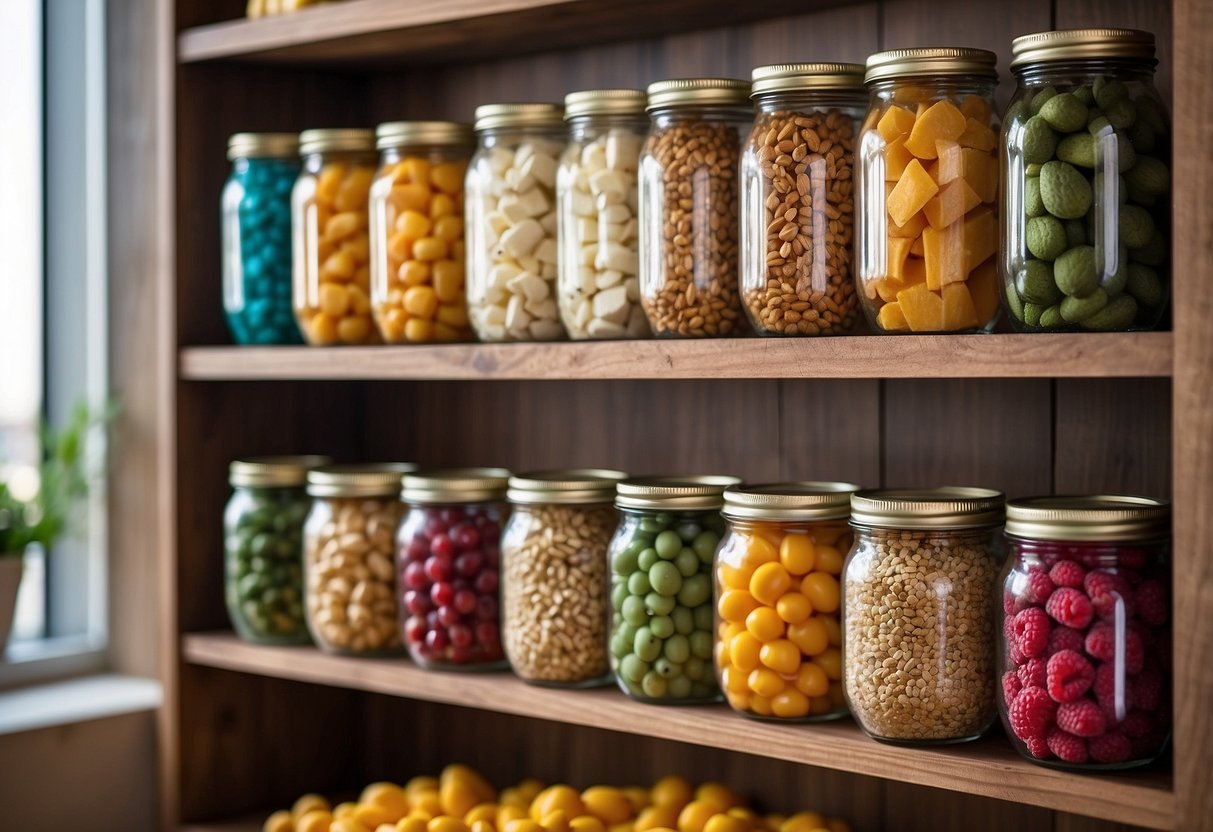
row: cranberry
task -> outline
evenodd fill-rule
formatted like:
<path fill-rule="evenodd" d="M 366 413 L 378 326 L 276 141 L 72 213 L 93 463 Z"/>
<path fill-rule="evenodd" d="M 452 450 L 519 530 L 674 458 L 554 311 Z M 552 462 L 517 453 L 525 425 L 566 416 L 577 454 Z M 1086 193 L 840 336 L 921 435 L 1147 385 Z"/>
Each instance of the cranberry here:
<path fill-rule="evenodd" d="M 425 638 L 425 646 L 435 653 L 442 650 L 447 647 L 449 640 L 445 631 L 438 628 L 430 629 Z"/>
<path fill-rule="evenodd" d="M 453 604 L 454 608 L 461 614 L 471 614 L 477 609 L 478 603 L 478 599 L 476 594 L 470 590 L 466 589 L 461 589 L 456 592 L 454 597 Z"/>
<path fill-rule="evenodd" d="M 418 535 L 414 535 L 404 548 L 406 558 L 410 561 L 423 561 L 430 553 L 430 549 L 426 539 Z"/>
<path fill-rule="evenodd" d="M 463 509 L 458 507 L 448 507 L 438 510 L 438 516 L 445 525 L 449 527 L 462 521 L 465 517 L 465 513 Z"/>
<path fill-rule="evenodd" d="M 466 664 L 470 662 L 472 658 L 471 650 L 467 647 L 452 647 L 448 655 L 448 660 L 454 664 Z"/>
<path fill-rule="evenodd" d="M 475 625 L 476 642 L 484 649 L 499 645 L 498 628 L 495 622 L 488 621 L 481 621 Z"/>
<path fill-rule="evenodd" d="M 448 605 L 453 602 L 455 591 L 452 585 L 446 582 L 438 582 L 432 586 L 430 594 L 431 599 L 435 605 L 440 606 Z"/>
<path fill-rule="evenodd" d="M 440 624 L 444 627 L 451 627 L 460 623 L 461 619 L 460 611 L 454 606 L 450 605 L 446 605 L 438 607 L 438 619 Z"/>
<path fill-rule="evenodd" d="M 482 595 L 491 595 L 497 592 L 499 584 L 499 579 L 498 572 L 490 569 L 486 569 L 476 576 L 474 584 L 476 592 Z"/>
<path fill-rule="evenodd" d="M 455 571 L 460 575 L 467 578 L 475 578 L 480 571 L 484 563 L 484 557 L 478 552 L 466 552 L 463 554 L 459 555 L 455 562 Z"/>
<path fill-rule="evenodd" d="M 423 616 L 433 609 L 433 605 L 427 594 L 422 591 L 414 589 L 411 589 L 405 592 L 404 599 L 406 608 L 411 615 L 416 616 Z"/>
<path fill-rule="evenodd" d="M 495 569 L 499 567 L 499 547 L 495 544 L 489 544 L 481 548 L 487 565 Z"/>
<path fill-rule="evenodd" d="M 435 609 L 427 613 L 425 617 L 426 619 L 428 629 L 434 629 L 440 626 L 437 610 Z"/>
<path fill-rule="evenodd" d="M 430 548 L 434 556 L 445 561 L 450 561 L 455 555 L 455 545 L 451 538 L 444 531 L 431 538 L 430 543 Z"/>
<path fill-rule="evenodd" d="M 494 622 L 494 628 L 497 617 L 498 611 L 498 603 L 495 597 L 487 595 L 479 596 L 476 606 L 476 617 L 483 622 Z"/>
<path fill-rule="evenodd" d="M 498 541 L 500 536 L 500 527 L 494 520 L 482 517 L 482 521 L 477 523 L 481 537 L 486 543 Z"/>
<path fill-rule="evenodd" d="M 426 560 L 424 566 L 425 574 L 432 580 L 436 582 L 447 581 L 451 577 L 453 572 L 450 561 L 445 561 L 434 555 Z"/>
<path fill-rule="evenodd" d="M 430 582 L 423 564 L 415 561 L 409 563 L 404 572 L 404 580 L 405 584 L 409 589 L 418 590 L 426 588 Z"/>
<path fill-rule="evenodd" d="M 455 624 L 449 628 L 448 633 L 452 646 L 456 648 L 467 648 L 472 644 L 473 638 L 473 632 L 471 628 L 462 624 Z"/>
<path fill-rule="evenodd" d="M 476 529 L 474 525 L 469 523 L 461 523 L 451 529 L 450 536 L 459 550 L 463 552 L 469 552 L 475 549 L 479 545 L 481 538 L 480 532 Z"/>
<path fill-rule="evenodd" d="M 446 532 L 446 525 L 438 517 L 430 517 L 424 521 L 418 534 L 428 540 L 438 535 Z"/>
<path fill-rule="evenodd" d="M 406 640 L 410 643 L 419 644 L 426 636 L 428 628 L 425 619 L 420 616 L 412 616 L 405 621 L 404 633 Z"/>

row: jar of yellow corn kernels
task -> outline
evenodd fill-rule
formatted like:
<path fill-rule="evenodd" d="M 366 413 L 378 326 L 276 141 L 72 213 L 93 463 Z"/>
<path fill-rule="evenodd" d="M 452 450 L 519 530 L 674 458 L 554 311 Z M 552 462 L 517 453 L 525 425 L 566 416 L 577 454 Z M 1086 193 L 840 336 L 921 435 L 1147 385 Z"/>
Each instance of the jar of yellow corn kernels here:
<path fill-rule="evenodd" d="M 379 125 L 376 133 L 381 165 L 370 193 L 371 296 L 376 325 L 387 343 L 450 342 L 471 339 L 464 288 L 464 177 L 475 140 L 470 125 L 452 122 L 395 122 Z"/>
<path fill-rule="evenodd" d="M 361 344 L 378 343 L 379 339 L 371 320 L 367 201 L 375 164 L 372 131 L 360 129 L 307 130 L 300 134 L 300 150 L 305 163 L 292 191 L 293 299 L 296 317 L 306 340 L 313 345 Z"/>
<path fill-rule="evenodd" d="M 836 718 L 847 714 L 842 682 L 840 603 L 839 577 L 853 538 L 848 524 L 850 496 L 859 486 L 832 482 L 798 482 L 733 488 L 725 491 L 723 514 L 730 525 L 715 558 L 716 627 L 715 658 L 719 682 L 732 708 L 748 716 L 807 721 Z"/>

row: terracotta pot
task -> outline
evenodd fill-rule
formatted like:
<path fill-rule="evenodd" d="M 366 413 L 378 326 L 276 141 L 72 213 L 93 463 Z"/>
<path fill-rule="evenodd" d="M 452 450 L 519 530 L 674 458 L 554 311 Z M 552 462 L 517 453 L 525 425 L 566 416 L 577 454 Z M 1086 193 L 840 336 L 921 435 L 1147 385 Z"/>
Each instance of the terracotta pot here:
<path fill-rule="evenodd" d="M 2 554 L 0 558 L 0 656 L 2 656 L 12 628 L 18 591 L 23 571 L 23 559 L 20 555 Z"/>

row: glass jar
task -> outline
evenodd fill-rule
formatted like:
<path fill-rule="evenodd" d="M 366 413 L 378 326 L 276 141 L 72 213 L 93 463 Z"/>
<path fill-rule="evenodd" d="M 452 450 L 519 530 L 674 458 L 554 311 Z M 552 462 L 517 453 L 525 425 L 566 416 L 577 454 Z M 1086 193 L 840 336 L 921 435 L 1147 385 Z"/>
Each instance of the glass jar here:
<path fill-rule="evenodd" d="M 379 125 L 376 134 L 381 166 L 370 191 L 370 253 L 371 299 L 378 331 L 387 343 L 457 342 L 471 340 L 464 286 L 464 179 L 474 140 L 470 125 L 452 122 L 395 122 Z"/>
<path fill-rule="evenodd" d="M 515 674 L 527 682 L 563 687 L 593 687 L 611 681 L 608 657 L 608 591 L 606 551 L 619 519 L 613 505 L 616 483 L 626 477 L 619 471 L 587 469 L 528 473 L 510 478 L 508 496 L 512 511 L 502 537 L 502 564 L 501 595 L 504 650 Z"/>
<path fill-rule="evenodd" d="M 751 85 L 741 80 L 708 78 L 664 81 L 651 84 L 647 90 L 651 126 L 640 159 L 640 297 L 653 331 L 660 337 L 707 337 L 737 334 L 744 329 L 737 286 L 738 264 L 738 164 L 741 141 L 754 119 L 748 100 Z"/>
<path fill-rule="evenodd" d="M 998 651 L 1002 690 L 997 697 L 1003 723 L 1017 750 L 1027 759 L 1053 767 L 1079 769 L 1119 769 L 1146 765 L 1160 756 L 1171 734 L 1170 684 L 1171 638 L 1169 547 L 1170 505 L 1165 501 L 1138 497 L 1100 495 L 1087 497 L 1042 497 L 1011 501 L 1007 508 L 1006 537 L 1010 555 L 1002 581 L 1002 635 Z"/>
<path fill-rule="evenodd" d="M 554 104 L 498 104 L 478 106 L 474 114 L 478 145 L 467 174 L 468 307 L 473 329 L 482 342 L 556 341 L 564 337 L 556 298 L 558 265 L 556 187 L 557 170 L 565 139 L 562 106 Z"/>
<path fill-rule="evenodd" d="M 616 505 L 623 515 L 607 550 L 611 568 L 611 605 L 610 642 L 611 667 L 622 690 L 633 699 L 656 704 L 702 704 L 721 700 L 712 665 L 713 636 L 712 559 L 726 526 L 719 513 L 725 489 L 741 481 L 727 476 L 685 476 L 635 479 L 618 483 Z"/>
<path fill-rule="evenodd" d="M 998 123 L 993 111 L 997 78 L 995 54 L 981 49 L 945 48 L 941 49 L 905 49 L 879 53 L 868 58 L 865 80 L 870 92 L 869 112 L 861 132 L 857 170 L 860 220 L 857 236 L 859 302 L 878 333 L 989 332 L 999 312 L 996 255 L 998 248 Z"/>
<path fill-rule="evenodd" d="M 316 643 L 327 652 L 368 655 L 392 655 L 400 652 L 395 573 L 392 561 L 394 532 L 404 509 L 399 500 L 400 477 L 415 467 L 402 463 L 324 466 L 307 472 L 307 493 L 315 499 L 304 528 L 305 597 L 308 627 Z"/>
<path fill-rule="evenodd" d="M 300 134 L 300 150 L 305 162 L 292 192 L 293 298 L 296 317 L 307 343 L 318 346 L 379 343 L 379 337 L 371 319 L 368 223 L 368 194 L 376 170 L 372 131 L 360 129 L 307 130 Z"/>
<path fill-rule="evenodd" d="M 306 644 L 310 642 L 303 610 L 303 527 L 311 502 L 305 490 L 307 470 L 331 462 L 324 456 L 255 457 L 231 462 L 229 480 L 233 490 L 224 513 L 225 554 L 225 599 L 230 620 L 237 634 L 246 641 L 267 644 Z"/>
<path fill-rule="evenodd" d="M 866 102 L 861 64 L 778 64 L 752 70 L 752 93 L 758 118 L 741 156 L 740 226 L 741 230 L 741 292 L 750 323 L 760 335 L 834 335 L 851 331 L 859 316 L 852 266 L 854 255 L 854 148 Z"/>
<path fill-rule="evenodd" d="M 1003 494 L 976 488 L 942 488 L 918 491 L 858 491 L 851 498 L 855 543 L 845 563 L 843 582 L 843 644 L 844 688 L 849 708 L 862 729 L 874 739 L 895 744 L 924 745 L 962 742 L 979 738 L 994 721 L 994 593 L 1000 562 L 999 529 L 1003 520 Z"/>
<path fill-rule="evenodd" d="M 1006 203 L 1003 224 L 1002 273 L 1005 305 L 1016 328 L 1022 331 L 1063 330 L 1117 331 L 1151 329 L 1159 323 L 1168 301 L 1170 278 L 1170 117 L 1152 81 L 1156 64 L 1154 36 L 1147 32 L 1114 28 L 1047 32 L 1019 37 L 1013 42 L 1011 67 L 1019 85 L 1007 113 L 1002 148 Z"/>
<path fill-rule="evenodd" d="M 229 138 L 228 157 L 233 166 L 221 196 L 223 305 L 228 326 L 236 344 L 287 345 L 303 343 L 291 307 L 291 190 L 299 170 L 297 135 L 281 133 L 237 133 Z"/>
<path fill-rule="evenodd" d="M 574 92 L 565 97 L 565 118 L 569 123 L 570 139 L 561 160 L 557 178 L 559 264 L 558 295 L 562 323 L 572 340 L 642 338 L 651 335 L 639 298 L 639 227 L 637 217 L 639 155 L 648 126 L 644 91 L 621 89 Z"/>
<path fill-rule="evenodd" d="M 396 536 L 402 607 L 408 616 L 403 622 L 404 639 L 412 659 L 422 667 L 453 670 L 490 670 L 507 667 L 500 639 L 499 590 L 499 556 L 502 526 L 509 512 L 505 500 L 509 471 L 496 468 L 471 468 L 417 473 L 404 477 L 402 498 L 409 508 Z"/>
<path fill-rule="evenodd" d="M 842 683 L 840 578 L 846 551 L 850 550 L 853 536 L 847 522 L 850 512 L 850 495 L 860 487 L 849 483 L 799 482 L 731 488 L 724 493 L 724 514 L 729 527 L 715 557 L 716 640 L 715 657 L 716 676 L 730 706 L 747 716 L 788 721 L 820 721 L 847 715 Z"/>

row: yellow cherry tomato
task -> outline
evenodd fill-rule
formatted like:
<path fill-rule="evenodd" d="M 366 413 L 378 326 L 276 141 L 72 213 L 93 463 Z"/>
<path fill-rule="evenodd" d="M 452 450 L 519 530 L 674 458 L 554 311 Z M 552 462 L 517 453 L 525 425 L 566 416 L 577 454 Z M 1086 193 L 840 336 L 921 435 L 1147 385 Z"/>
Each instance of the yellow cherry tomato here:
<path fill-rule="evenodd" d="M 748 684 L 752 692 L 761 696 L 769 698 L 777 694 L 785 688 L 786 684 L 783 678 L 778 673 L 768 668 L 763 667 L 752 670 L 748 677 Z"/>
<path fill-rule="evenodd" d="M 427 825 L 427 832 L 469 832 L 469 827 L 461 818 L 449 816 L 440 816 L 432 819 Z"/>
<path fill-rule="evenodd" d="M 394 825 L 399 818 L 390 811 L 375 804 L 359 803 L 352 813 L 352 817 L 365 827 L 372 830 L 383 824 Z M 466 830 L 444 830 L 444 832 L 466 832 Z"/>
<path fill-rule="evenodd" d="M 810 703 L 809 698 L 794 687 L 787 687 L 771 699 L 771 707 L 775 716 L 786 718 L 797 718 L 805 716 L 809 713 Z"/>
<path fill-rule="evenodd" d="M 721 687 L 726 693 L 739 694 L 745 694 L 749 693 L 749 689 L 747 681 L 747 673 L 731 666 L 725 666 L 721 671 Z"/>
<path fill-rule="evenodd" d="M 646 808 L 639 813 L 634 824 L 634 832 L 648 832 L 660 828 L 670 828 L 676 825 L 679 812 L 683 807 L 684 803 L 660 803 Z"/>
<path fill-rule="evenodd" d="M 495 820 L 495 827 L 499 830 L 503 830 L 507 824 L 511 821 L 527 818 L 529 817 L 528 810 L 529 806 L 520 806 L 516 804 L 503 804 L 498 807 Z"/>
<path fill-rule="evenodd" d="M 408 799 L 403 787 L 392 783 L 384 782 L 369 784 L 360 794 L 359 802 L 374 804 L 395 815 L 390 823 L 394 823 L 408 813 L 409 807 Z"/>
<path fill-rule="evenodd" d="M 415 811 L 419 810 L 428 814 L 430 818 L 436 817 L 447 813 L 440 795 L 438 791 L 422 791 L 410 796 L 410 810 Z"/>
<path fill-rule="evenodd" d="M 702 800 L 693 800 L 684 807 L 677 820 L 678 832 L 703 832 L 705 825 L 710 818 L 719 811 L 719 807 L 714 803 Z"/>
<path fill-rule="evenodd" d="M 432 791 L 436 792 L 439 786 L 439 782 L 437 778 L 425 776 L 419 776 L 411 779 L 405 784 L 404 789 L 411 802 L 415 795 L 423 792 Z"/>
<path fill-rule="evenodd" d="M 347 801 L 338 804 L 333 808 L 332 813 L 335 820 L 351 817 L 353 812 L 357 807 L 356 803 Z"/>
<path fill-rule="evenodd" d="M 600 819 L 592 815 L 585 815 L 572 819 L 569 823 L 570 832 L 607 832 L 607 828 Z"/>
<path fill-rule="evenodd" d="M 632 806 L 633 812 L 638 812 L 649 805 L 651 797 L 650 790 L 640 786 L 630 786 L 622 789 Z"/>
<path fill-rule="evenodd" d="M 486 802 L 477 805 L 467 812 L 463 818 L 464 822 L 470 826 L 478 821 L 483 821 L 495 824 L 497 816 L 498 807 L 496 803 Z"/>
<path fill-rule="evenodd" d="M 765 716 L 772 716 L 773 712 L 770 698 L 756 694 L 752 694 L 749 698 L 749 710 L 756 715 Z"/>
<path fill-rule="evenodd" d="M 371 832 L 371 828 L 365 825 L 352 817 L 342 817 L 334 820 L 329 829 L 329 832 Z"/>
<path fill-rule="evenodd" d="M 544 789 L 544 784 L 536 778 L 526 778 L 518 783 L 515 787 L 515 791 L 522 797 L 528 807 Z"/>
<path fill-rule="evenodd" d="M 853 832 L 851 827 L 845 820 L 834 818 L 829 818 L 826 825 L 830 832 Z"/>
<path fill-rule="evenodd" d="M 751 696 L 747 693 L 742 693 L 726 692 L 726 698 L 728 703 L 733 709 L 743 712 L 751 710 L 750 702 Z"/>
<path fill-rule="evenodd" d="M 828 642 L 830 646 L 841 647 L 841 628 L 839 620 L 835 617 L 826 615 L 821 617 L 821 621 L 826 628 L 828 636 Z"/>
<path fill-rule="evenodd" d="M 801 592 L 807 596 L 815 611 L 826 613 L 835 613 L 840 607 L 840 589 L 838 581 L 833 576 L 823 572 L 814 572 L 805 576 L 801 584 Z"/>
<path fill-rule="evenodd" d="M 790 816 L 779 828 L 779 832 L 811 832 L 826 825 L 826 818 L 817 812 L 803 811 Z"/>
<path fill-rule="evenodd" d="M 569 818 L 563 810 L 555 810 L 544 817 L 540 824 L 546 832 L 569 832 Z"/>
<path fill-rule="evenodd" d="M 728 622 L 743 623 L 749 614 L 760 606 L 759 602 L 745 589 L 726 589 L 720 596 L 717 606 L 717 610 L 721 618 Z"/>
<path fill-rule="evenodd" d="M 605 825 L 611 825 L 624 822 L 632 817 L 633 812 L 630 801 L 620 789 L 603 786 L 596 786 L 587 789 L 581 793 L 581 799 L 587 812 L 598 819 Z"/>
<path fill-rule="evenodd" d="M 703 783 L 696 789 L 694 799 L 712 803 L 719 807 L 719 811 L 726 812 L 733 807 L 745 806 L 746 802 L 734 790 L 719 782 L 709 781 Z"/>
<path fill-rule="evenodd" d="M 540 792 L 535 798 L 530 807 L 530 818 L 540 824 L 545 817 L 558 810 L 564 811 L 566 817 L 577 817 L 587 812 L 578 792 L 570 786 L 565 784 L 558 784 L 549 787 Z"/>
<path fill-rule="evenodd" d="M 478 820 L 469 824 L 470 832 L 496 832 L 494 824 L 490 821 L 486 820 Z"/>
<path fill-rule="evenodd" d="M 811 697 L 819 697 L 824 696 L 828 693 L 830 681 L 824 670 L 819 666 L 810 662 L 802 664 L 796 676 L 794 684 L 796 689 L 806 696 Z"/>
<path fill-rule="evenodd" d="M 297 799 L 289 812 L 296 823 L 304 815 L 316 809 L 331 810 L 331 805 L 329 801 L 321 795 L 313 793 L 308 793 Z"/>
<path fill-rule="evenodd" d="M 785 593 L 776 602 L 775 609 L 780 619 L 789 624 L 796 624 L 806 620 L 813 614 L 813 606 L 807 597 L 798 591 L 793 590 Z"/>
<path fill-rule="evenodd" d="M 751 595 L 764 604 L 773 606 L 778 600 L 781 595 L 788 591 L 791 585 L 791 579 L 786 569 L 780 563 L 764 563 L 756 569 L 750 580 L 749 589 Z"/>
<path fill-rule="evenodd" d="M 817 547 L 815 569 L 836 576 L 841 574 L 845 556 L 835 546 L 822 545 Z"/>
<path fill-rule="evenodd" d="M 781 675 L 788 675 L 796 673 L 801 663 L 801 655 L 797 646 L 787 639 L 777 639 L 766 643 L 760 648 L 760 660 L 761 664 Z"/>
<path fill-rule="evenodd" d="M 787 632 L 787 638 L 798 647 L 803 654 L 809 656 L 816 656 L 823 653 L 829 647 L 829 639 L 828 630 L 820 616 L 814 616 L 798 624 L 789 625 Z"/>
<path fill-rule="evenodd" d="M 294 828 L 293 816 L 290 810 L 280 810 L 271 814 L 265 821 L 262 827 L 262 832 L 293 832 Z"/>
<path fill-rule="evenodd" d="M 529 818 L 520 818 L 508 822 L 502 830 L 502 832 L 544 832 L 543 827 L 537 822 Z"/>
<path fill-rule="evenodd" d="M 327 809 L 313 809 L 305 813 L 296 820 L 294 828 L 295 832 L 328 832 L 334 820 L 333 814 Z M 416 832 L 416 830 L 409 830 L 409 832 Z M 424 824 L 421 829 L 424 830 Z"/>
<path fill-rule="evenodd" d="M 664 805 L 677 804 L 680 809 L 692 800 L 693 794 L 692 786 L 684 778 L 677 776 L 666 776 L 657 781 L 652 788 L 650 794 L 650 800 L 653 805 Z"/>
<path fill-rule="evenodd" d="M 729 644 L 729 656 L 732 665 L 739 670 L 747 673 L 758 667 L 760 659 L 759 655 L 761 646 L 761 642 L 748 632 L 743 632 L 736 635 Z"/>
<path fill-rule="evenodd" d="M 426 832 L 429 822 L 410 814 L 397 821 L 395 828 L 397 832 Z"/>
<path fill-rule="evenodd" d="M 774 608 L 765 606 L 753 610 L 746 618 L 745 623 L 747 631 L 755 638 L 762 642 L 767 642 L 780 638 L 784 633 L 784 623 Z"/>
<path fill-rule="evenodd" d="M 779 555 L 781 563 L 789 574 L 796 576 L 801 576 L 813 570 L 815 561 L 815 549 L 813 541 L 808 534 L 788 533 L 784 538 L 780 545 Z"/>
<path fill-rule="evenodd" d="M 751 832 L 751 824 L 744 820 L 737 818 L 725 813 L 713 815 L 707 822 L 704 828 L 704 832 Z"/>
<path fill-rule="evenodd" d="M 755 534 L 746 538 L 744 559 L 744 563 L 752 572 L 760 565 L 778 560 L 778 551 L 775 545 L 765 537 Z"/>

